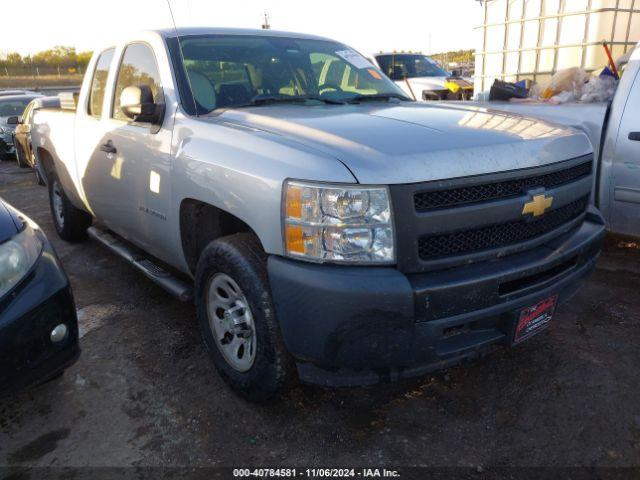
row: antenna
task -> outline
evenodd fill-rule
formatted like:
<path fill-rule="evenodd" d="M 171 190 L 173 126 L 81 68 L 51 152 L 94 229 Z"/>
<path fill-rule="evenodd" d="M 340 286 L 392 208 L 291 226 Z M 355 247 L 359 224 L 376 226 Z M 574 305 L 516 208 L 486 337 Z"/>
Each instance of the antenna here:
<path fill-rule="evenodd" d="M 271 27 L 269 21 L 269 16 L 267 12 L 264 12 L 264 24 L 262 25 L 262 29 L 268 30 L 272 28 Z"/>
<path fill-rule="evenodd" d="M 169 10 L 177 40 L 178 44 L 178 48 L 181 61 L 187 81 L 193 102 L 195 110 L 196 116 L 199 116 L 198 107 L 195 97 L 193 93 L 193 89 L 191 83 L 190 77 L 187 71 L 181 45 L 180 38 L 171 6 L 170 0 L 166 0 Z"/>

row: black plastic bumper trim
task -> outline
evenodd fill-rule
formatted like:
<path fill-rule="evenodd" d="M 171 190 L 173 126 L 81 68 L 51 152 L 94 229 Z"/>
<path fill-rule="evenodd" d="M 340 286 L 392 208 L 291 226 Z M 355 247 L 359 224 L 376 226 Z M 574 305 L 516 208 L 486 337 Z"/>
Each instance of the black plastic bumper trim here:
<path fill-rule="evenodd" d="M 296 360 L 302 381 L 326 385 L 363 385 L 430 371 L 479 353 L 495 343 L 509 345 L 518 310 L 557 293 L 562 302 L 577 289 L 580 282 L 595 266 L 604 232 L 604 222 L 593 208 L 581 227 L 534 250 L 492 261 L 443 271 L 406 275 L 392 267 L 358 267 L 312 264 L 271 256 L 268 262 L 268 272 L 272 294 L 285 345 Z M 510 292 L 500 291 L 500 285 L 523 281 L 522 287 Z M 574 267 L 560 270 L 562 265 L 575 261 Z M 540 280 L 527 284 L 527 277 Z"/>

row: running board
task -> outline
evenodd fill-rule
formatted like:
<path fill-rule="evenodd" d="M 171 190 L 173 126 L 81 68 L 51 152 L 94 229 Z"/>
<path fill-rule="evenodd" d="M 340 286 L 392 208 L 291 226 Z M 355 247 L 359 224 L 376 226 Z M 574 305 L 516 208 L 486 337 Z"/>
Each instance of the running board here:
<path fill-rule="evenodd" d="M 150 279 L 183 302 L 188 302 L 192 300 L 193 296 L 193 287 L 165 270 L 125 241 L 108 232 L 93 226 L 88 228 L 87 232 L 89 236 L 96 240 L 127 261 L 143 273 Z"/>

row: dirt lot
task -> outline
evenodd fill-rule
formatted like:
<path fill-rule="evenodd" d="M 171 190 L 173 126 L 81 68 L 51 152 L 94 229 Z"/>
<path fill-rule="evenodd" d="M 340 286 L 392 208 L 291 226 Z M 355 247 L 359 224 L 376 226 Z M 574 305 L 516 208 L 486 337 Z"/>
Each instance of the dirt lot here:
<path fill-rule="evenodd" d="M 417 381 L 366 389 L 327 390 L 299 386 L 276 404 L 257 406 L 233 396 L 213 371 L 197 331 L 193 307 L 173 299 L 131 267 L 93 241 L 72 245 L 57 239 L 50 218 L 45 188 L 36 186 L 31 173 L 6 162 L 0 165 L 0 196 L 34 218 L 51 238 L 72 281 L 82 330 L 82 357 L 62 378 L 0 403 L 0 465 L 57 466 L 112 466 L 387 465 L 467 466 L 479 471 L 506 465 L 539 466 L 640 466 L 640 247 L 611 238 L 597 269 L 578 295 L 561 307 L 550 330 L 513 350 L 500 349 L 484 358 Z"/>

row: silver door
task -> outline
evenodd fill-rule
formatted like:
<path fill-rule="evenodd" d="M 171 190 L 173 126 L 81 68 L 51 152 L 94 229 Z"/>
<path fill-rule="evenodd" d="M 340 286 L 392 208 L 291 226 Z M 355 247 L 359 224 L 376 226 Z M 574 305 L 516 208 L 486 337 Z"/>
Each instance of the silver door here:
<path fill-rule="evenodd" d="M 620 123 L 612 167 L 613 179 L 613 199 L 611 213 L 611 230 L 618 233 L 636 236 L 640 236 L 640 75 L 637 74 L 629 94 Z"/>
<path fill-rule="evenodd" d="M 145 250 L 162 258 L 173 243 L 173 237 L 167 235 L 171 201 L 171 192 L 169 178 L 172 129 L 166 113 L 161 125 L 154 125 L 129 119 L 120 108 L 120 96 L 125 87 L 146 85 L 151 89 L 156 104 L 163 105 L 165 100 L 155 57 L 152 49 L 146 43 L 136 42 L 125 47 L 120 63 L 114 88 L 111 114 L 106 123 L 110 124 L 104 144 L 114 158 L 113 168 L 118 172 L 106 178 L 113 195 L 107 221 L 113 229 Z"/>

